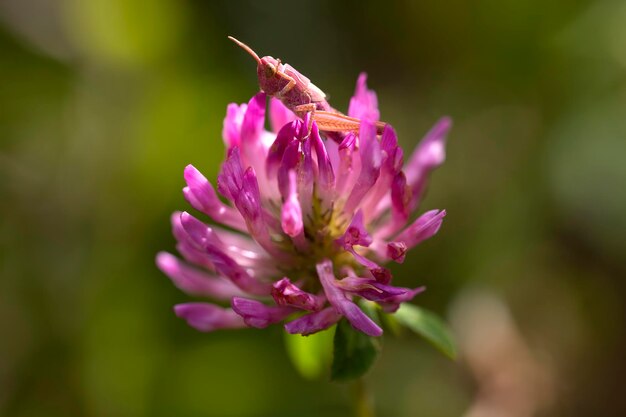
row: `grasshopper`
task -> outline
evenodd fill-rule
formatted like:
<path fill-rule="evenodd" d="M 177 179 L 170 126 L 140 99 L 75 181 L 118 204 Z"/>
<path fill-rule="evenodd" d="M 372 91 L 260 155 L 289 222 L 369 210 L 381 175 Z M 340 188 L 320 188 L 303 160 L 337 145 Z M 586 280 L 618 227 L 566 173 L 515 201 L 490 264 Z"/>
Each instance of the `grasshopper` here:
<path fill-rule="evenodd" d="M 345 115 L 331 107 L 326 98 L 326 94 L 308 79 L 288 64 L 284 64 L 278 59 L 268 56 L 261 58 L 248 46 L 233 37 L 227 37 L 234 42 L 254 58 L 257 63 L 257 75 L 260 89 L 268 95 L 280 100 L 284 105 L 300 118 L 304 119 L 306 115 L 310 115 L 308 128 L 310 133 L 313 121 L 317 123 L 318 128 L 335 141 L 340 142 L 344 139 L 345 133 L 359 131 L 360 119 Z M 376 122 L 377 135 L 382 133 L 387 123 L 381 122 Z"/>

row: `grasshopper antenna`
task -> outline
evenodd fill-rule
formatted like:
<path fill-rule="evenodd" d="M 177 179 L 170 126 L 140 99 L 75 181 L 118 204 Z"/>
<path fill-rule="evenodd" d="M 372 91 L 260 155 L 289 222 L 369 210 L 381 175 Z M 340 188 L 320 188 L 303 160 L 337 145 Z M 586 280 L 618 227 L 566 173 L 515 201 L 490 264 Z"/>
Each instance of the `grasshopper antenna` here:
<path fill-rule="evenodd" d="M 248 46 L 242 42 L 231 36 L 228 36 L 228 39 L 232 40 L 235 43 L 251 55 L 255 60 L 259 65 L 261 61 L 257 54 Z"/>

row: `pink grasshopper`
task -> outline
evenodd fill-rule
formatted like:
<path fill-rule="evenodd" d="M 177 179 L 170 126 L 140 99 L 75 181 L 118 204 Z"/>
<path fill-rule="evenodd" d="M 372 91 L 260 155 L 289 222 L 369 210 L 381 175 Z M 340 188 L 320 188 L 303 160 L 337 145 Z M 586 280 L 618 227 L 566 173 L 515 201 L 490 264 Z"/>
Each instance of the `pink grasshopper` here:
<path fill-rule="evenodd" d="M 268 95 L 277 98 L 289 109 L 303 120 L 306 114 L 310 114 L 309 133 L 311 128 L 311 122 L 315 121 L 319 129 L 338 142 L 342 142 L 346 132 L 358 131 L 360 124 L 360 119 L 347 116 L 331 107 L 326 98 L 325 93 L 316 86 L 308 79 L 288 64 L 282 64 L 280 60 L 269 56 L 260 57 L 248 46 L 233 37 L 227 37 L 251 55 L 257 63 L 257 73 L 259 85 L 262 91 Z M 377 134 L 381 134 L 387 124 L 382 122 L 376 122 Z"/>

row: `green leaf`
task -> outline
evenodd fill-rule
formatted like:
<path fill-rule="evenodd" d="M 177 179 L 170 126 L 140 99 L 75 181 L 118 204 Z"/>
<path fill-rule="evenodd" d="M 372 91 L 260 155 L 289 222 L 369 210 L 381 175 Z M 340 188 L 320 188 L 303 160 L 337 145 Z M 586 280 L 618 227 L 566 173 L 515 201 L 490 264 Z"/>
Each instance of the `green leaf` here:
<path fill-rule="evenodd" d="M 450 331 L 444 321 L 434 313 L 411 304 L 403 303 L 394 315 L 398 321 L 410 329 L 424 338 L 443 353 L 451 359 L 455 359 L 457 354 L 455 344 Z"/>
<path fill-rule="evenodd" d="M 332 355 L 333 337 L 335 325 L 328 329 L 308 336 L 304 336 L 297 334 L 290 334 L 284 331 L 285 337 L 285 344 L 288 355 L 297 371 L 306 379 L 315 379 L 320 377 L 329 366 Z"/>
<path fill-rule="evenodd" d="M 334 339 L 334 354 L 331 372 L 331 379 L 337 381 L 345 381 L 357 378 L 366 373 L 373 363 L 378 353 L 378 349 L 374 339 L 351 327 L 347 320 L 343 319 L 338 323 Z"/>

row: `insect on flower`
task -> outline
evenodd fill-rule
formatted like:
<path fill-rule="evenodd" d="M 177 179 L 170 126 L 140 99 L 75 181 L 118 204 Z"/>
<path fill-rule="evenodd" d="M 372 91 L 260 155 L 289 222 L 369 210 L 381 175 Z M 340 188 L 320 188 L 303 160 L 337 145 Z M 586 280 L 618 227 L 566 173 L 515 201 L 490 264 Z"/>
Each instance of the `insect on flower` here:
<path fill-rule="evenodd" d="M 339 143 L 345 138 L 345 133 L 358 131 L 361 121 L 357 118 L 347 116 L 331 107 L 326 98 L 326 94 L 303 75 L 290 65 L 270 56 L 259 57 L 252 48 L 231 36 L 227 37 L 251 55 L 257 63 L 257 75 L 260 88 L 266 94 L 279 100 L 290 110 L 302 119 L 309 113 L 308 133 L 310 134 L 313 120 L 317 125 L 318 129 Z M 377 135 L 381 135 L 386 125 L 384 122 L 376 122 Z"/>
<path fill-rule="evenodd" d="M 389 262 L 403 263 L 408 250 L 437 233 L 447 212 L 432 209 L 418 216 L 416 212 L 424 194 L 430 173 L 445 160 L 445 138 L 451 123 L 449 118 L 442 118 L 421 142 L 406 163 L 394 129 L 388 124 L 379 139 L 376 126 L 379 114 L 375 92 L 367 88 L 365 74 L 360 74 L 348 111 L 348 116 L 361 121 L 358 131 L 345 133 L 345 139 L 339 144 L 321 135 L 316 121 L 311 122 L 311 131 L 306 130 L 311 113 L 302 112 L 304 120 L 299 120 L 290 109 L 274 97 L 269 104 L 270 131 L 265 130 L 267 93 L 259 92 L 246 104 L 229 104 L 222 134 L 228 151 L 215 187 L 191 164 L 184 171 L 186 186 L 183 191 L 186 200 L 198 211 L 212 219 L 214 224 L 210 225 L 185 212 L 172 215 L 173 231 L 182 260 L 168 253 L 158 254 L 157 264 L 179 288 L 190 294 L 230 303 L 230 307 L 200 302 L 183 303 L 175 307 L 176 314 L 201 331 L 250 326 L 261 328 L 286 320 L 286 332 L 307 335 L 326 329 L 345 317 L 355 329 L 369 336 L 380 336 L 383 330 L 356 304 L 362 299 L 376 303 L 383 312 L 392 313 L 424 289 L 399 287 L 391 285 L 392 273 L 383 265 Z"/>

